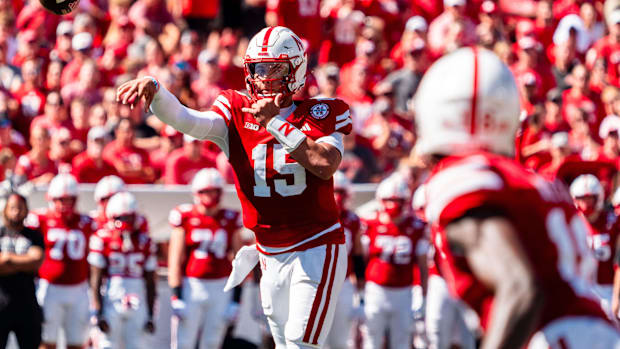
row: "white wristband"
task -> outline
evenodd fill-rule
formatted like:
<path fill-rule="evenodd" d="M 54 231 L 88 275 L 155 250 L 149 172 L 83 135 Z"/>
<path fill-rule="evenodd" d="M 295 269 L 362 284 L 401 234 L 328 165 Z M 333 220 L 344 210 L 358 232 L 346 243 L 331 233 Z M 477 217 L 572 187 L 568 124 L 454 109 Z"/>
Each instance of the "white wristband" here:
<path fill-rule="evenodd" d="M 266 127 L 267 131 L 272 134 L 277 141 L 282 144 L 284 148 L 288 153 L 292 153 L 306 138 L 306 135 L 294 126 L 286 121 L 278 118 L 274 116 L 268 123 Z"/>

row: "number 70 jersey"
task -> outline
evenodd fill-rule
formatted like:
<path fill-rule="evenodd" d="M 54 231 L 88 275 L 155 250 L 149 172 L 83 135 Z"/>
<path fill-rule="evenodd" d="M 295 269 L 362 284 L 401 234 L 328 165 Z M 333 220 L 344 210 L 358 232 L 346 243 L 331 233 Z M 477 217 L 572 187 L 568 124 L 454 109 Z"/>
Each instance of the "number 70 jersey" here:
<path fill-rule="evenodd" d="M 235 173 L 235 184 L 242 206 L 244 226 L 255 232 L 259 247 L 269 254 L 301 247 L 309 247 L 306 242 L 320 240 L 315 238 L 322 234 L 321 243 L 342 243 L 344 239 L 340 225 L 338 211 L 334 200 L 332 179 L 324 180 L 312 174 L 293 159 L 265 128 L 259 125 L 252 114 L 241 112 L 242 107 L 250 107 L 252 103 L 249 97 L 232 90 L 225 90 L 218 96 L 211 109 L 222 117 L 228 125 L 229 160 Z M 316 141 L 329 143 L 334 137 L 342 137 L 336 133 L 347 134 L 353 129 L 348 105 L 337 99 L 309 99 L 294 105 L 294 110 L 286 120 L 304 133 L 307 137 Z"/>

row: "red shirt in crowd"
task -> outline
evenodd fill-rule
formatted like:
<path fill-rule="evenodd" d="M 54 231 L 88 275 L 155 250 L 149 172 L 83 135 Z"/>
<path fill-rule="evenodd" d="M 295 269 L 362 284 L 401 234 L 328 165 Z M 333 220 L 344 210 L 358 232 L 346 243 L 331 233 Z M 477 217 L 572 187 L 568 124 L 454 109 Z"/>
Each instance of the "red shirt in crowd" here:
<path fill-rule="evenodd" d="M 16 165 L 15 172 L 18 175 L 24 175 L 29 181 L 40 176 L 47 173 L 57 174 L 58 172 L 57 164 L 52 160 L 48 156 L 45 164 L 38 163 L 32 156 L 30 152 L 29 152 L 19 157 Z"/>
<path fill-rule="evenodd" d="M 312 1 L 284 0 L 267 0 L 267 13 L 274 13 L 277 17 L 277 25 L 288 27 L 303 40 L 307 41 L 308 45 L 307 52 L 314 52 L 318 50 L 322 37 L 322 19 L 320 15 L 320 1 L 316 0 Z"/>
<path fill-rule="evenodd" d="M 145 150 L 134 146 L 126 147 L 118 144 L 116 140 L 105 146 L 103 153 L 103 158 L 114 165 L 123 181 L 128 184 L 146 184 L 151 182 L 143 174 L 129 175 L 123 175 L 121 168 L 124 168 L 130 171 L 140 171 L 150 166 L 149 155 Z"/>
<path fill-rule="evenodd" d="M 87 151 L 84 151 L 73 158 L 72 165 L 72 173 L 79 183 L 97 183 L 102 178 L 109 175 L 119 175 L 116 169 L 111 163 L 104 159 L 102 159 L 101 165 L 98 165 L 94 159 L 88 155 Z"/>
<path fill-rule="evenodd" d="M 607 68 L 607 75 L 609 82 L 613 84 L 618 87 L 620 86 L 619 76 L 617 66 L 620 62 L 620 42 L 615 42 L 609 34 L 596 42 L 593 48 L 596 53 L 597 59 L 603 59 Z"/>
<path fill-rule="evenodd" d="M 194 160 L 190 159 L 185 153 L 184 148 L 179 148 L 170 153 L 166 162 L 164 173 L 164 184 L 189 184 L 194 176 L 200 169 L 208 167 L 210 168 L 215 167 L 215 163 L 202 154 L 198 159 Z"/>

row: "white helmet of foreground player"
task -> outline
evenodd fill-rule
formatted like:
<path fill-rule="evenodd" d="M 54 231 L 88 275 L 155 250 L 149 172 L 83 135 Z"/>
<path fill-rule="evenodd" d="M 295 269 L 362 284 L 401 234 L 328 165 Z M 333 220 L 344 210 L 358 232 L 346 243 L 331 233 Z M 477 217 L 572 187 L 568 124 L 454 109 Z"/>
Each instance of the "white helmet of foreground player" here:
<path fill-rule="evenodd" d="M 110 175 L 102 178 L 96 185 L 94 193 L 94 198 L 95 202 L 99 203 L 103 200 L 108 199 L 113 195 L 117 193 L 122 191 L 126 191 L 126 186 L 124 182 L 120 177 L 114 175 Z"/>
<path fill-rule="evenodd" d="M 278 26 L 264 28 L 250 40 L 244 60 L 246 86 L 253 99 L 273 97 L 279 93 L 289 96 L 301 89 L 305 83 L 307 66 L 307 57 L 301 40 L 294 32 L 285 27 Z"/>
<path fill-rule="evenodd" d="M 519 125 L 519 117 L 520 111 L 519 94 L 513 75 L 506 65 L 492 52 L 482 48 L 469 47 L 459 49 L 443 57 L 433 64 L 424 76 L 417 91 L 414 102 L 419 138 L 415 148 L 420 155 L 431 154 L 451 155 L 478 150 L 483 150 L 511 156 L 514 152 L 514 137 Z"/>
<path fill-rule="evenodd" d="M 388 214 L 392 218 L 398 217 L 404 213 L 405 205 L 411 198 L 411 192 L 407 180 L 402 175 L 395 173 L 383 180 L 377 188 L 376 195 L 376 199 L 381 202 L 382 211 Z"/>
<path fill-rule="evenodd" d="M 599 212 L 603 209 L 604 201 L 604 190 L 600 182 L 597 177 L 591 174 L 585 174 L 577 177 L 570 185 L 570 193 L 573 198 L 578 209 L 587 217 L 588 217 Z"/>
<path fill-rule="evenodd" d="M 337 205 L 341 211 L 345 209 L 346 203 L 349 198 L 350 198 L 351 194 L 351 188 L 350 190 L 351 185 L 350 181 L 342 171 L 336 171 L 333 176 L 334 188 L 334 194 L 335 200 Z"/>
<path fill-rule="evenodd" d="M 214 168 L 206 168 L 197 172 L 194 177 L 191 184 L 192 193 L 194 194 L 194 200 L 196 204 L 201 204 L 208 208 L 216 207 L 220 203 L 222 191 L 225 182 L 219 171 Z"/>
<path fill-rule="evenodd" d="M 78 194 L 78 184 L 75 178 L 69 174 L 59 174 L 52 179 L 48 188 L 47 194 L 47 198 L 50 202 L 50 207 L 57 212 L 64 214 L 70 214 L 74 212 Z"/>
<path fill-rule="evenodd" d="M 113 222 L 115 228 L 121 231 L 131 231 L 134 229 L 134 225 L 137 212 L 137 202 L 133 194 L 126 192 L 119 192 L 111 197 L 108 202 L 106 212 L 106 217 Z"/>

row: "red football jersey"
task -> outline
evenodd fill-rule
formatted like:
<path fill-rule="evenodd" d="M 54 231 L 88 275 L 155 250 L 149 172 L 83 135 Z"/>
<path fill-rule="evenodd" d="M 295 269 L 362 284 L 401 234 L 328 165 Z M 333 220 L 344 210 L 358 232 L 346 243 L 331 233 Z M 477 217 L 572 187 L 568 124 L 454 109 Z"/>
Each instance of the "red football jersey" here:
<path fill-rule="evenodd" d="M 252 114 L 242 112 L 241 108 L 250 107 L 252 102 L 249 97 L 233 90 L 224 90 L 210 109 L 223 117 L 228 126 L 229 161 L 235 173 L 235 184 L 242 207 L 244 225 L 255 233 L 259 248 L 266 253 L 275 253 L 302 247 L 307 248 L 325 243 L 344 243 L 344 236 L 340 227 L 338 209 L 333 196 L 333 179 L 324 180 L 311 173 L 293 159 L 265 128 L 259 125 Z M 348 105 L 337 99 L 309 99 L 295 105 L 295 109 L 286 120 L 302 131 L 311 139 L 316 140 L 336 132 L 347 134 L 351 131 L 352 125 Z M 313 246 L 305 243 L 312 241 Z M 315 238 L 322 232 L 321 238 Z"/>
<path fill-rule="evenodd" d="M 228 256 L 228 252 L 230 248 L 233 234 L 241 227 L 240 217 L 239 213 L 231 210 L 221 209 L 213 216 L 208 216 L 200 213 L 195 205 L 185 204 L 177 207 L 170 212 L 169 221 L 172 226 L 182 228 L 185 232 L 185 263 L 183 267 L 185 276 L 206 279 L 217 279 L 227 277 L 233 268 Z"/>
<path fill-rule="evenodd" d="M 361 222 L 359 217 L 353 212 L 348 210 L 343 210 L 340 215 L 340 221 L 343 227 L 344 232 L 345 236 L 345 241 L 348 254 L 348 259 L 347 278 L 354 272 L 353 257 L 353 249 L 355 241 L 358 237 L 360 229 Z"/>
<path fill-rule="evenodd" d="M 87 241 L 96 229 L 96 225 L 92 219 L 86 215 L 76 214 L 70 220 L 51 209 L 42 209 L 44 210 L 31 212 L 25 221 L 26 225 L 42 232 L 45 244 L 45 258 L 39 270 L 39 276 L 52 284 L 71 285 L 86 281 L 88 273 L 87 253 Z"/>
<path fill-rule="evenodd" d="M 620 223 L 615 215 L 610 212 L 602 212 L 599 218 L 593 223 L 589 225 L 588 244 L 593 251 L 594 255 L 598 262 L 596 282 L 602 285 L 613 285 L 614 273 L 614 256 L 618 239 L 620 235 Z"/>
<path fill-rule="evenodd" d="M 436 224 L 440 235 L 439 244 L 435 241 L 435 246 L 446 258 L 439 258 L 441 272 L 453 293 L 469 303 L 479 314 L 483 325 L 487 323 L 490 312 L 493 294 L 472 273 L 464 257 L 452 252 L 445 234 L 445 227 L 474 208 L 489 207 L 502 212 L 513 224 L 524 251 L 535 272 L 537 281 L 547 295 L 537 330 L 559 317 L 577 315 L 604 316 L 597 302 L 593 301 L 588 280 L 593 277 L 594 262 L 586 243 L 587 229 L 581 217 L 578 213 L 566 188 L 559 182 L 549 182 L 533 172 L 528 171 L 512 159 L 481 152 L 466 156 L 445 158 L 436 166 L 427 183 L 427 196 L 426 216 L 432 224 Z"/>
<path fill-rule="evenodd" d="M 157 268 L 156 245 L 149 236 L 148 231 L 139 229 L 132 233 L 123 234 L 118 230 L 113 228 L 112 224 L 106 224 L 104 228 L 97 231 L 90 239 L 88 261 L 92 265 L 104 269 L 107 276 L 116 276 L 126 278 L 142 278 L 145 272 L 153 271 Z"/>
<path fill-rule="evenodd" d="M 424 238 L 426 224 L 414 216 L 406 216 L 401 223 L 395 224 L 389 216 L 382 212 L 376 212 L 369 220 L 363 220 L 363 230 L 369 241 L 369 259 L 366 271 L 366 280 L 386 287 L 404 287 L 413 285 L 414 277 L 414 267 L 416 263 L 416 254 L 420 240 Z"/>

